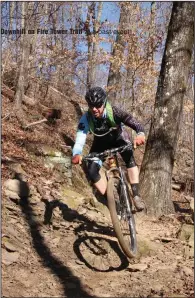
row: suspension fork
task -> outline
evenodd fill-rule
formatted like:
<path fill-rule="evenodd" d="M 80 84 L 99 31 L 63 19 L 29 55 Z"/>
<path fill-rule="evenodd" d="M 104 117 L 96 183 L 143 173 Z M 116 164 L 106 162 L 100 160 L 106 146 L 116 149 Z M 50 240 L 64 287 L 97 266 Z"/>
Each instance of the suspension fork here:
<path fill-rule="evenodd" d="M 119 164 L 117 156 L 117 154 L 114 154 L 115 163 L 115 167 L 111 166 L 110 170 L 107 171 L 106 174 L 108 181 L 110 177 L 110 173 L 113 171 L 117 170 L 118 173 L 119 171 L 119 176 L 120 182 L 124 192 L 124 196 L 125 200 L 124 201 L 126 202 L 124 202 L 128 210 L 128 214 L 129 214 L 131 218 L 132 213 L 129 198 L 130 200 L 127 188 L 127 184 L 125 183 L 124 174 L 122 169 L 120 165 Z"/>
<path fill-rule="evenodd" d="M 129 194 L 127 188 L 128 187 L 126 183 L 124 178 L 124 174 L 122 168 L 120 167 L 118 167 L 119 169 L 121 183 L 124 193 L 124 197 L 126 206 L 129 212 L 128 214 L 129 214 L 131 218 L 132 212 L 129 199 L 130 199 L 129 196 Z"/>

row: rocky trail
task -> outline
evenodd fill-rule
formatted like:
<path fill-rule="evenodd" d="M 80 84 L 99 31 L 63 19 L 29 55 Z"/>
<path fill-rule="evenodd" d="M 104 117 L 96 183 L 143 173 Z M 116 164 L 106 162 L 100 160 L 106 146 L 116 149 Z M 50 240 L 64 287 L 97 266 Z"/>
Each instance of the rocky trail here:
<path fill-rule="evenodd" d="M 105 200 L 96 198 L 80 167 L 71 167 L 69 146 L 75 133 L 77 120 L 74 105 L 65 100 L 58 100 L 64 104 L 63 110 L 69 110 L 70 119 L 66 118 L 54 126 L 47 124 L 43 124 L 24 131 L 19 125 L 15 117 L 11 114 L 13 110 L 13 103 L 7 97 L 3 97 L 2 148 L 2 273 L 2 296 L 7 297 L 145 297 L 194 297 L 194 243 L 193 198 L 180 191 L 173 190 L 172 198 L 178 211 L 173 215 L 152 218 L 142 213 L 136 215 L 137 234 L 139 251 L 138 258 L 128 260 L 122 252 L 119 246 L 113 230 L 108 209 Z M 26 116 L 30 124 L 39 114 L 36 108 L 26 107 Z M 180 177 L 175 176 L 176 182 L 180 181 Z M 141 161 L 140 156 L 136 156 L 136 160 Z M 192 173 L 188 166 L 187 173 Z M 182 172 L 178 167 L 178 173 Z M 183 159 L 179 157 L 178 162 Z"/>
<path fill-rule="evenodd" d="M 147 297 L 193 297 L 193 275 L 194 267 L 193 258 L 194 236 L 192 224 L 186 224 L 186 219 L 191 220 L 191 216 L 174 215 L 164 216 L 159 219 L 153 219 L 144 214 L 137 214 L 136 217 L 139 252 L 138 258 L 129 260 L 123 254 L 118 244 L 111 224 L 108 210 L 106 206 L 98 201 L 86 202 L 84 197 L 69 187 L 66 190 L 66 195 L 61 196 L 61 189 L 56 187 L 51 181 L 45 181 L 41 189 L 34 185 L 30 186 L 25 182 L 14 179 L 8 179 L 4 184 L 4 197 L 2 207 L 2 218 L 3 222 L 2 237 L 2 294 L 6 297 Z"/>

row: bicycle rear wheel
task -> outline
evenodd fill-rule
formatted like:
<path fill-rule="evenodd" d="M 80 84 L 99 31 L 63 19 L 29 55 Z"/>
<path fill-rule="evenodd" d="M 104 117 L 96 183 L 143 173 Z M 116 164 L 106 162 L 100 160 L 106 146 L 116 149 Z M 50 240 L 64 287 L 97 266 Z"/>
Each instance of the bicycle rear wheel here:
<path fill-rule="evenodd" d="M 126 182 L 122 183 L 119 178 L 113 178 L 115 177 L 109 179 L 107 189 L 107 194 L 108 204 L 114 229 L 121 247 L 124 253 L 130 258 L 136 257 L 137 251 L 137 245 L 136 232 L 134 215 L 132 213 L 131 203 L 130 199 L 130 195 L 127 183 Z"/>

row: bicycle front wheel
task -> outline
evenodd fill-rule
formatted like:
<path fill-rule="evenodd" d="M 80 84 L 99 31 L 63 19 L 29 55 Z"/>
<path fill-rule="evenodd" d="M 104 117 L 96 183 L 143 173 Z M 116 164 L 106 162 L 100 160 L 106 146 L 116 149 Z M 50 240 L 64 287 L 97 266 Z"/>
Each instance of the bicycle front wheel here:
<path fill-rule="evenodd" d="M 121 247 L 124 253 L 130 258 L 136 257 L 137 253 L 137 245 L 136 232 L 134 216 L 131 210 L 131 206 L 130 195 L 127 183 L 126 182 L 122 183 L 119 178 L 110 178 L 108 182 L 107 191 L 108 206 L 110 212 L 113 225 L 115 232 Z"/>

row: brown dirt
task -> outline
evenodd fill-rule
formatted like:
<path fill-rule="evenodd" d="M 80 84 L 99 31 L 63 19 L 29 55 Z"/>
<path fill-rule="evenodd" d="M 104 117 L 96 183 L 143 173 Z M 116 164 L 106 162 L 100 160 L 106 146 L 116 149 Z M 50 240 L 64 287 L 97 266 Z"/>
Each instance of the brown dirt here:
<path fill-rule="evenodd" d="M 2 295 L 8 297 L 127 297 L 193 297 L 193 258 L 184 254 L 187 243 L 176 238 L 182 224 L 174 216 L 166 217 L 156 220 L 140 214 L 136 216 L 138 242 L 139 250 L 139 257 L 134 260 L 128 260 L 122 253 L 115 237 L 109 219 L 105 224 L 105 219 L 100 212 L 95 221 L 91 220 L 98 214 L 96 208 L 87 209 L 87 205 L 82 207 L 80 211 L 65 210 L 62 214 L 58 208 L 53 209 L 53 221 L 46 225 L 46 209 L 43 202 L 32 203 L 27 201 L 16 203 L 7 198 L 3 202 L 3 239 L 7 239 L 13 248 L 3 244 L 2 287 Z M 6 264 L 4 253 L 10 253 L 19 253 L 16 261 L 10 264 Z"/>
<path fill-rule="evenodd" d="M 91 204 L 89 200 L 83 201 L 70 208 L 68 204 L 70 197 L 62 195 L 60 191 L 62 186 L 69 187 L 62 182 L 57 183 L 52 172 L 44 168 L 41 156 L 35 156 L 27 150 L 26 143 L 46 142 L 45 137 L 51 141 L 50 145 L 61 141 L 58 127 L 58 132 L 45 124 L 38 128 L 24 133 L 18 126 L 15 117 L 11 118 L 3 122 L 3 158 L 13 158 L 15 164 L 19 164 L 27 175 L 26 183 L 31 192 L 29 197 L 12 198 L 5 194 L 4 182 L 9 178 L 13 178 L 14 171 L 8 160 L 3 163 L 2 168 L 3 172 L 2 179 L 3 184 L 2 207 L 2 296 L 7 297 L 140 297 L 193 297 L 194 293 L 193 281 L 194 261 L 188 242 L 179 238 L 182 226 L 186 221 L 193 225 L 191 213 L 178 212 L 174 215 L 164 216 L 158 219 L 148 217 L 146 214 L 137 214 L 136 219 L 139 254 L 137 259 L 128 260 L 122 252 L 119 246 L 112 227 L 107 209 L 102 205 Z M 7 104 L 4 108 L 4 115 L 12 109 L 7 100 Z M 82 194 L 85 198 L 84 192 L 90 198 L 90 189 L 87 185 Z M 174 191 L 174 201 L 181 201 L 182 197 Z M 38 190 L 37 186 L 41 186 L 42 192 Z M 66 128 L 60 128 L 64 133 Z M 65 124 L 68 128 L 69 121 Z"/>

